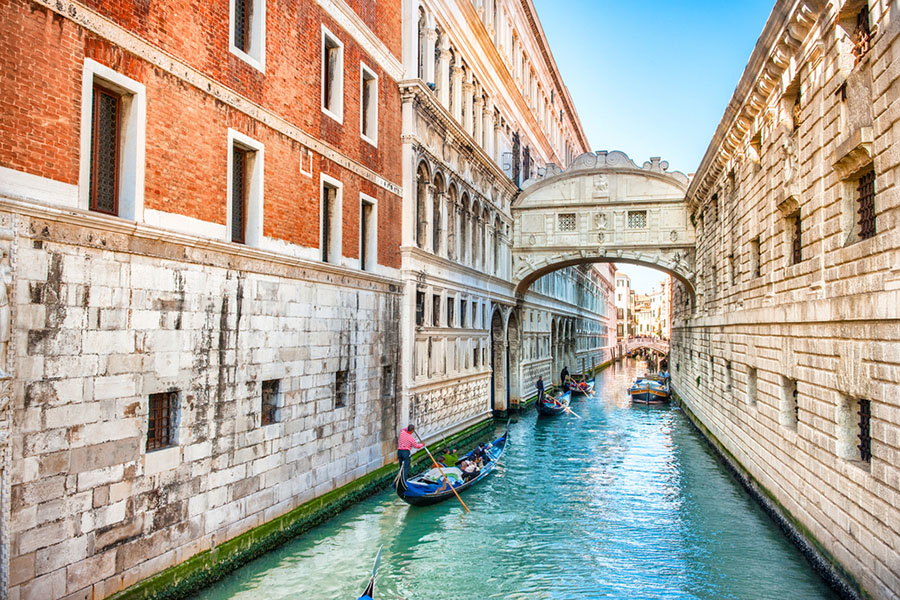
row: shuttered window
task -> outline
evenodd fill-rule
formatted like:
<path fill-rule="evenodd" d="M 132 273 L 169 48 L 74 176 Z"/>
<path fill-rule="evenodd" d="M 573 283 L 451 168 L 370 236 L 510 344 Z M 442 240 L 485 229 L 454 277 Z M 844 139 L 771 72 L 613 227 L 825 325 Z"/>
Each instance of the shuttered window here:
<path fill-rule="evenodd" d="M 121 106 L 121 96 L 99 86 L 94 86 L 93 94 L 91 151 L 90 210 L 111 214 L 118 214 L 118 197 L 119 149 Z"/>

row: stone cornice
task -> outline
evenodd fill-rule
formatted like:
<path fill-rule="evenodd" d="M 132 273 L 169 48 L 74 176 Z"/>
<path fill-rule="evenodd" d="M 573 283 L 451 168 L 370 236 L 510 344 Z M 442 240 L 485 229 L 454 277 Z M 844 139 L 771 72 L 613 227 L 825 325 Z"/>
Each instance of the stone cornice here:
<path fill-rule="evenodd" d="M 118 24 L 72 0 L 34 0 L 40 5 L 130 53 L 183 82 L 215 98 L 224 104 L 243 113 L 279 133 L 298 142 L 329 160 L 398 196 L 402 195 L 402 187 L 377 173 L 328 144 L 308 134 L 282 117 L 243 96 L 171 54 L 151 44 Z"/>
<path fill-rule="evenodd" d="M 317 0 L 317 2 L 362 48 L 394 81 L 399 82 L 403 77 L 404 70 L 401 61 L 394 56 L 388 48 L 344 0 Z"/>
<path fill-rule="evenodd" d="M 473 159 L 487 173 L 496 179 L 500 188 L 512 198 L 517 193 L 518 189 L 488 154 L 476 142 L 472 136 L 451 116 L 449 112 L 438 100 L 434 92 L 427 88 L 421 79 L 412 79 L 399 82 L 402 102 L 414 101 L 417 106 L 448 132 L 457 140 L 464 142 L 467 148 L 460 148 L 460 153 Z M 443 162 L 438 156 L 434 158 Z"/>
<path fill-rule="evenodd" d="M 240 269 L 272 275 L 272 264 L 295 269 L 290 276 L 297 279 L 364 289 L 370 289 L 398 294 L 402 293 L 400 280 L 324 262 L 312 261 L 249 246 L 175 232 L 116 217 L 94 212 L 50 206 L 30 201 L 0 196 L 0 211 L 4 210 L 30 218 L 77 226 L 97 240 L 95 245 L 98 249 L 150 256 L 154 254 L 136 250 L 131 244 L 121 248 L 112 247 L 98 237 L 104 233 L 123 236 L 140 240 L 165 242 L 167 246 L 180 247 L 180 251 L 170 253 L 159 257 L 179 262 L 217 266 L 223 268 L 238 268 L 231 262 L 237 258 L 251 262 Z M 224 260 L 212 260 L 208 254 L 221 256 Z M 78 244 L 78 240 L 64 240 L 60 243 Z M 32 235 L 40 239 L 40 232 Z"/>
<path fill-rule="evenodd" d="M 756 116 L 765 106 L 767 99 L 780 88 L 782 75 L 814 27 L 820 13 L 824 8 L 824 0 L 778 0 L 769 18 L 707 150 L 687 191 L 687 198 L 693 207 L 715 185 L 715 181 L 735 152 L 740 147 Z M 816 47 L 817 53 L 822 48 Z"/>

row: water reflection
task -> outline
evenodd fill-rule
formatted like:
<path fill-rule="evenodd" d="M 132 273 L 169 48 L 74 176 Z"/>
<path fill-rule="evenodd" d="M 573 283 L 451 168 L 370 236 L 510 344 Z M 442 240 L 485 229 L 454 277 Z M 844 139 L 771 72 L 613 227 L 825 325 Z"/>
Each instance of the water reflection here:
<path fill-rule="evenodd" d="M 832 594 L 782 534 L 726 472 L 676 408 L 631 405 L 626 389 L 642 366 L 630 363 L 608 369 L 597 377 L 597 397 L 572 404 L 582 419 L 566 416 L 538 419 L 532 410 L 511 426 L 511 443 L 494 474 L 464 496 L 472 512 L 466 515 L 455 501 L 422 508 L 408 507 L 389 490 L 356 506 L 285 547 L 263 557 L 198 596 L 206 600 L 273 598 L 357 598 L 378 547 L 384 544 L 377 597 L 416 600 L 635 598 L 833 598 Z"/>

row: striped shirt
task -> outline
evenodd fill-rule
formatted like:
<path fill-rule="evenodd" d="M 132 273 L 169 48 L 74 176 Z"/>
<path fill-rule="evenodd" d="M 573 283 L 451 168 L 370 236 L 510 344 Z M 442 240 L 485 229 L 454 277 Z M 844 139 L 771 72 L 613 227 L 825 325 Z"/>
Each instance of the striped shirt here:
<path fill-rule="evenodd" d="M 399 435 L 398 444 L 398 450 L 409 450 L 412 448 L 422 448 L 424 444 L 417 442 L 412 434 L 405 429 L 402 429 Z"/>

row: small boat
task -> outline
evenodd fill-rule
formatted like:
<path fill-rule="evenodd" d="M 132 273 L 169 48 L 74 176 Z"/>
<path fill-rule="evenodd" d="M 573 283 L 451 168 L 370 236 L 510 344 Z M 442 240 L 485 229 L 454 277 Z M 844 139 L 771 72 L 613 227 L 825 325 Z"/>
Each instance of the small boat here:
<path fill-rule="evenodd" d="M 661 404 L 669 401 L 669 387 L 666 379 L 653 375 L 646 375 L 638 378 L 629 390 L 633 402 L 648 404 Z"/>
<path fill-rule="evenodd" d="M 594 393 L 594 389 L 595 385 L 594 381 L 576 380 L 571 380 L 568 384 L 568 388 L 574 397 L 575 395 L 592 396 Z"/>
<path fill-rule="evenodd" d="M 376 556 L 372 573 L 367 586 L 365 590 L 358 600 L 374 600 L 374 589 L 377 573 L 379 567 L 382 548 L 380 548 Z"/>
<path fill-rule="evenodd" d="M 571 400 L 571 392 L 566 392 L 557 398 L 547 394 L 543 398 L 536 401 L 536 407 L 539 415 L 548 416 L 554 416 L 566 412 Z"/>
<path fill-rule="evenodd" d="M 484 465 L 475 477 L 466 479 L 460 468 L 451 467 L 434 468 L 406 480 L 401 477 L 397 477 L 396 490 L 398 496 L 407 503 L 416 506 L 425 506 L 435 504 L 454 496 L 454 492 L 459 493 L 480 481 L 489 475 L 495 467 L 503 452 L 507 441 L 508 429 L 503 435 L 486 445 L 484 449 Z M 460 458 L 458 462 L 473 458 L 475 449 Z"/>

